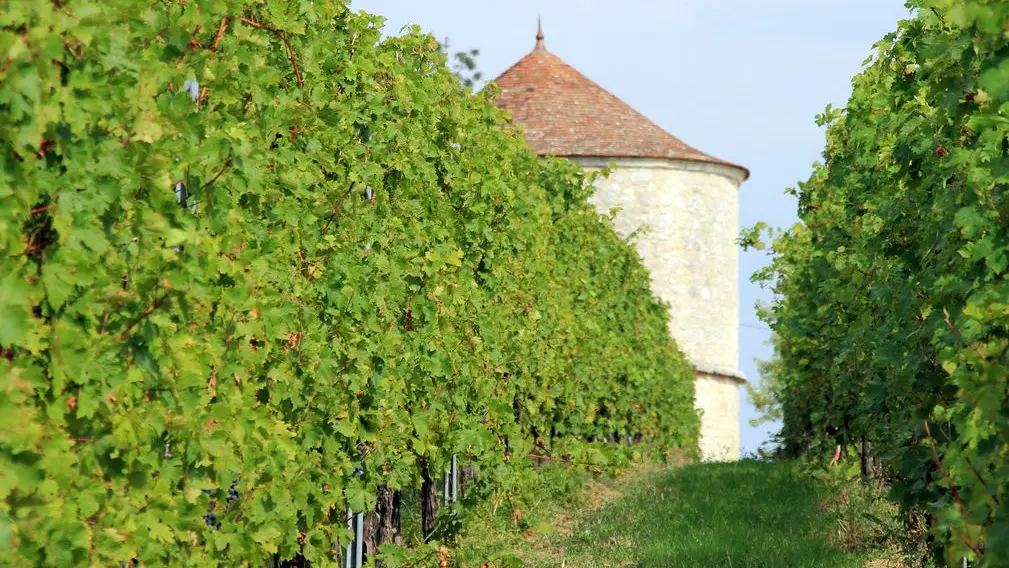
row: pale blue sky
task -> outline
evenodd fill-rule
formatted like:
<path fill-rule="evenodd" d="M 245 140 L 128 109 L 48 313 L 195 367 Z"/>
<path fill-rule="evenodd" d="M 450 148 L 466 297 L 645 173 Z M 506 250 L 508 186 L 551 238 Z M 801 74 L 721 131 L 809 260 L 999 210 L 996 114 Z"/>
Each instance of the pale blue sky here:
<path fill-rule="evenodd" d="M 740 189 L 740 224 L 747 227 L 761 220 L 776 226 L 789 226 L 796 221 L 795 200 L 782 191 L 809 176 L 811 164 L 820 157 L 824 134 L 812 120 L 829 103 L 842 107 L 850 92 L 850 81 L 876 41 L 895 28 L 897 20 L 909 16 L 902 0 L 631 0 L 619 2 L 596 0 L 354 0 L 352 7 L 388 17 L 385 34 L 396 34 L 404 25 L 417 24 L 440 39 L 450 38 L 452 50 L 480 48 L 479 66 L 488 80 L 497 76 L 533 48 L 537 15 L 541 15 L 548 49 L 680 139 L 706 153 L 749 167 L 753 176 Z M 751 252 L 740 254 L 740 368 L 752 382 L 759 379 L 755 359 L 770 358 L 769 331 L 754 315 L 754 302 L 769 299 L 768 293 L 749 282 L 749 276 L 766 261 L 765 253 Z M 741 424 L 743 453 L 754 452 L 776 426 L 750 427 L 753 410 L 744 391 Z"/>

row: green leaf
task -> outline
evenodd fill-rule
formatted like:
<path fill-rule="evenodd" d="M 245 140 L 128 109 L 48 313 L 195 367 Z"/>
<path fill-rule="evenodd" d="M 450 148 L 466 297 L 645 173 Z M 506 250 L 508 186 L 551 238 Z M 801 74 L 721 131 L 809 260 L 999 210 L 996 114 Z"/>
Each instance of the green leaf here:
<path fill-rule="evenodd" d="M 148 528 L 148 532 L 151 538 L 157 541 L 165 544 L 170 543 L 174 540 L 174 534 L 170 526 L 160 522 L 157 522 Z"/>
<path fill-rule="evenodd" d="M 349 507 L 354 511 L 358 512 L 370 510 L 373 506 L 376 498 L 369 493 L 359 482 L 353 481 L 344 489 Z"/>
<path fill-rule="evenodd" d="M 24 343 L 26 334 L 30 328 L 31 312 L 31 288 L 11 271 L 4 276 L 0 278 L 0 345 L 20 345 Z"/>
<path fill-rule="evenodd" d="M 82 516 L 86 517 L 90 517 L 96 513 L 99 509 L 100 505 L 94 497 L 87 493 L 82 493 L 78 499 L 78 504 Z"/>
<path fill-rule="evenodd" d="M 73 284 L 65 280 L 65 268 L 53 263 L 47 263 L 43 266 L 42 273 L 42 281 L 46 291 L 48 301 L 54 310 L 59 310 L 72 295 L 74 291 Z"/>
<path fill-rule="evenodd" d="M 967 206 L 959 209 L 955 215 L 955 221 L 958 227 L 962 228 L 965 238 L 974 238 L 980 235 L 985 224 L 985 219 L 975 207 Z"/>
<path fill-rule="evenodd" d="M 162 128 L 152 117 L 144 116 L 135 124 L 132 135 L 132 139 L 139 142 L 144 142 L 152 144 L 163 136 L 164 132 Z"/>
<path fill-rule="evenodd" d="M 274 527 L 270 526 L 261 528 L 252 535 L 253 540 L 266 552 L 272 554 L 278 551 L 277 539 L 282 535 L 281 531 Z"/>
<path fill-rule="evenodd" d="M 988 267 L 994 274 L 1002 274 L 1009 265 L 1009 256 L 1007 256 L 1007 251 L 1005 247 L 1001 247 L 985 257 L 985 262 Z"/>

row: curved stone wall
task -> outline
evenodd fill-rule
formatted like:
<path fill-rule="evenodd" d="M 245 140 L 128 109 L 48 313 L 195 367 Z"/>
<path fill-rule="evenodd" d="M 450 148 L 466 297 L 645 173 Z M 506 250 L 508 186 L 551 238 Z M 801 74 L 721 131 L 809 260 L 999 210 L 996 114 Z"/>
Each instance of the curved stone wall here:
<path fill-rule="evenodd" d="M 704 459 L 714 461 L 732 461 L 739 458 L 740 450 L 740 432 L 739 423 L 740 399 L 739 378 L 705 373 L 698 370 L 696 377 L 695 405 L 702 411 L 701 424 L 700 449 Z"/>
<path fill-rule="evenodd" d="M 702 410 L 701 445 L 705 459 L 737 459 L 739 454 L 739 385 L 745 380 L 738 369 L 738 247 L 738 190 L 745 174 L 740 170 L 726 165 L 658 159 L 629 158 L 616 160 L 615 172 L 597 182 L 597 191 L 590 200 L 603 212 L 619 207 L 615 220 L 617 230 L 625 236 L 638 232 L 633 239 L 646 267 L 650 270 L 656 295 L 670 304 L 670 332 L 698 370 L 697 405 Z M 609 160 L 593 158 L 571 158 L 588 171 L 605 168 Z"/>

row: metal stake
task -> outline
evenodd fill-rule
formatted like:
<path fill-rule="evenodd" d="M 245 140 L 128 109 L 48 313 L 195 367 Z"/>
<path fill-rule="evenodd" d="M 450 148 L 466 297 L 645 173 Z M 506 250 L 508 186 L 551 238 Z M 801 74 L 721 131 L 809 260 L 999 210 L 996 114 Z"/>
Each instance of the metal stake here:
<path fill-rule="evenodd" d="M 354 568 L 361 568 L 363 565 L 363 545 L 364 513 L 357 513 L 355 517 L 355 533 L 354 550 L 355 564 Z"/>
<path fill-rule="evenodd" d="M 442 504 L 445 505 L 449 503 L 450 489 L 450 472 L 447 472 L 443 479 L 443 487 Z"/>
<path fill-rule="evenodd" d="M 453 455 L 451 461 L 451 465 L 444 478 L 443 487 L 443 495 L 442 504 L 445 505 L 457 502 L 458 498 L 458 487 L 459 483 L 458 466 L 458 462 L 457 455 Z"/>
<path fill-rule="evenodd" d="M 348 544 L 346 553 L 344 559 L 344 568 L 362 568 L 363 564 L 363 531 L 364 517 L 363 513 L 354 514 L 352 510 L 348 508 L 346 517 L 348 525 L 354 532 L 354 539 Z"/>
<path fill-rule="evenodd" d="M 452 481 L 451 488 L 451 499 L 454 504 L 458 501 L 459 477 L 458 462 L 457 455 L 453 455 L 451 462 L 451 477 Z"/>

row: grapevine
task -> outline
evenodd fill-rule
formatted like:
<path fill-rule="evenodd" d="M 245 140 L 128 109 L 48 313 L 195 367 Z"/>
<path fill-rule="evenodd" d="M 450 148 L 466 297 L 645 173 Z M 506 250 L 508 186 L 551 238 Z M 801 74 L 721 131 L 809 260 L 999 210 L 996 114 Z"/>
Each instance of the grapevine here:
<path fill-rule="evenodd" d="M 262 565 L 275 557 L 326 566 L 351 537 L 344 514 L 375 509 L 377 496 L 421 488 L 423 471 L 443 472 L 453 456 L 481 473 L 477 482 L 498 492 L 519 491 L 532 471 L 529 453 L 600 465 L 617 463 L 633 451 L 657 454 L 674 447 L 697 449 L 692 367 L 667 334 L 667 307 L 653 296 L 639 256 L 587 202 L 593 182 L 572 163 L 536 157 L 490 101 L 494 91 L 470 94 L 448 68 L 435 40 L 415 29 L 397 37 L 381 38 L 379 17 L 349 10 L 344 2 L 139 2 L 29 2 L 14 0 L 0 10 L 0 426 L 0 563 L 6 566 L 165 565 L 206 566 Z M 615 436 L 642 440 L 632 449 L 608 442 Z"/>
<path fill-rule="evenodd" d="M 826 148 L 810 179 L 798 185 L 800 225 L 773 235 L 772 263 L 754 278 L 774 288 L 776 298 L 762 313 L 776 334 L 777 358 L 769 382 L 783 419 L 782 449 L 785 454 L 827 455 L 835 445 L 869 447 L 885 467 L 894 498 L 908 509 L 925 511 L 934 540 L 933 551 L 942 561 L 958 564 L 963 556 L 987 566 L 1009 565 L 1009 510 L 1005 506 L 1009 484 L 1009 392 L 1006 387 L 1009 322 L 1007 272 L 1009 265 L 1009 166 L 1009 56 L 1005 33 L 1009 4 L 987 0 L 911 1 L 912 16 L 884 38 L 853 83 L 853 94 L 843 110 L 829 108 L 817 121 L 827 126 Z M 753 230 L 746 237 L 756 245 Z"/>

